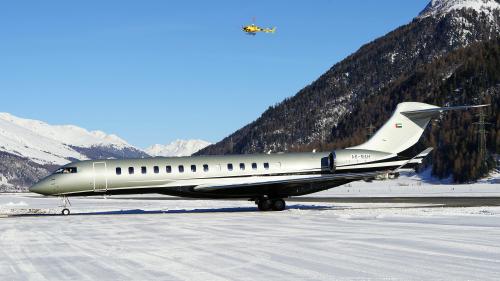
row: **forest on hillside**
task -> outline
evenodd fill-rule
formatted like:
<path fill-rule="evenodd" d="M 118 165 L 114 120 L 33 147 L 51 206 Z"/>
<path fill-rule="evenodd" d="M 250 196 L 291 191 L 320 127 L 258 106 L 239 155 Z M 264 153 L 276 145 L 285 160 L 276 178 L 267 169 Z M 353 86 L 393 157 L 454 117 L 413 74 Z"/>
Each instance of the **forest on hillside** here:
<path fill-rule="evenodd" d="M 390 117 L 398 103 L 406 101 L 418 101 L 443 106 L 482 104 L 491 104 L 483 112 L 486 116 L 486 143 L 487 153 L 481 156 L 479 126 L 475 123 L 479 121 L 479 110 L 449 112 L 432 121 L 416 150 L 431 146 L 435 148 L 431 159 L 433 166 L 433 174 L 441 178 L 451 175 L 456 182 L 467 182 L 484 176 L 492 168 L 496 166 L 495 159 L 500 152 L 500 78 L 500 38 L 486 42 L 476 43 L 466 48 L 460 49 L 430 63 L 416 69 L 410 74 L 401 77 L 383 89 L 380 94 L 374 95 L 358 101 L 348 119 L 341 121 L 331 132 L 324 141 L 319 141 L 308 145 L 292 147 L 292 151 L 308 151 L 315 147 L 325 150 L 348 147 L 359 144 L 367 140 L 370 126 L 378 128 Z"/>

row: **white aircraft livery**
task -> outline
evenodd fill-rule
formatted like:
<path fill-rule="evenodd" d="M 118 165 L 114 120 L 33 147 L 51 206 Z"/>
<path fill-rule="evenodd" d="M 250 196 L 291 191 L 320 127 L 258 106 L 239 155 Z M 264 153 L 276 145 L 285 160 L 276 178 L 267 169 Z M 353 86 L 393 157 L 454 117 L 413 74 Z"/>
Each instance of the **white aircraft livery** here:
<path fill-rule="evenodd" d="M 445 111 L 482 107 L 487 105 L 448 107 L 439 107 L 423 103 L 411 102 L 399 103 L 391 117 L 368 141 L 358 146 L 326 152 L 240 155 L 178 157 L 160 157 L 141 159 L 132 159 L 90 160 L 71 163 L 62 167 L 30 188 L 31 192 L 52 196 L 61 196 L 65 204 L 62 214 L 66 215 L 71 212 L 66 206 L 68 196 L 80 196 L 153 193 L 196 198 L 243 198 L 255 201 L 260 211 L 272 210 L 278 211 L 286 209 L 284 198 L 308 194 L 328 189 L 354 181 L 396 176 L 401 168 L 413 168 L 422 162 L 423 158 L 429 154 L 432 148 L 428 148 L 416 155 L 405 156 L 407 151 L 413 147 L 419 140 L 431 118 Z"/>

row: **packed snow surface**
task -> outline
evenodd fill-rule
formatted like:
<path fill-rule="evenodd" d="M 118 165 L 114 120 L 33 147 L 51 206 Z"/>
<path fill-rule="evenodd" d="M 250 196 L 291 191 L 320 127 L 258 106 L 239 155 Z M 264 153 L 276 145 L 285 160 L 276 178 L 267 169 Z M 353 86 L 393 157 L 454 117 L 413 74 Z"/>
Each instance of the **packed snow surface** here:
<path fill-rule="evenodd" d="M 476 197 L 480 196 L 484 197 L 489 196 L 500 197 L 500 173 L 496 172 L 492 172 L 489 176 L 475 183 L 467 184 L 453 184 L 450 178 L 442 181 L 436 179 L 431 176 L 431 169 L 428 169 L 419 174 L 412 172 L 402 172 L 400 177 L 396 179 L 369 182 L 361 181 L 357 181 L 324 191 L 312 194 L 316 197 L 364 197 L 368 196 L 373 197 L 394 197 L 398 196 L 413 197 L 445 196 L 454 197 Z"/>
<path fill-rule="evenodd" d="M 88 131 L 82 128 L 71 125 L 50 125 L 40 121 L 20 118 L 7 113 L 0 113 L 0 150 L 24 157 L 29 158 L 38 163 L 43 164 L 53 163 L 54 164 L 64 164 L 69 162 L 68 158 L 82 159 L 87 159 L 85 156 L 71 148 L 70 146 L 86 147 L 99 146 L 110 146 L 118 149 L 126 147 L 132 147 L 127 142 L 115 135 L 109 135 L 99 131 Z"/>
<path fill-rule="evenodd" d="M 412 204 L 345 204 L 289 202 L 289 208 L 282 212 L 258 212 L 252 202 L 241 201 L 191 200 L 147 199 L 147 197 L 76 198 L 72 200 L 73 216 L 24 216 L 0 218 L 0 280 L 498 280 L 500 264 L 500 207 L 480 207 L 458 208 L 423 206 Z M 0 214 L 57 210 L 58 199 L 28 194 L 0 195 Z"/>
<path fill-rule="evenodd" d="M 430 16 L 434 16 L 448 13 L 454 10 L 468 9 L 472 9 L 480 13 L 491 14 L 495 10 L 500 10 L 500 3 L 495 0 L 432 0 L 427 6 L 418 16 L 422 18 Z"/>
<path fill-rule="evenodd" d="M 177 157 L 184 156 L 190 156 L 195 153 L 211 144 L 212 143 L 202 140 L 198 140 L 177 140 L 168 144 L 164 145 L 158 144 L 153 145 L 145 149 L 146 153 L 152 156 Z"/>

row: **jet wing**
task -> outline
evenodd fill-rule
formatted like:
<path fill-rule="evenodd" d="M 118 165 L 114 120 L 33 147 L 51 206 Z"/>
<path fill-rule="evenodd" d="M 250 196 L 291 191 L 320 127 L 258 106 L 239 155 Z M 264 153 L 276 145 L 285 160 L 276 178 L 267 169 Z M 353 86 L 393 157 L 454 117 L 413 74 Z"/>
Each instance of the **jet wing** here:
<path fill-rule="evenodd" d="M 273 177 L 268 176 L 250 177 L 229 182 L 223 183 L 220 182 L 211 184 L 204 184 L 194 187 L 195 192 L 196 191 L 204 192 L 226 189 L 256 187 L 276 185 L 291 185 L 315 183 L 323 183 L 327 184 L 331 182 L 333 184 L 347 180 L 353 180 L 372 179 L 382 174 L 388 173 L 390 171 L 378 171 L 376 172 L 354 173 L 324 174 L 320 175 L 283 176 Z"/>

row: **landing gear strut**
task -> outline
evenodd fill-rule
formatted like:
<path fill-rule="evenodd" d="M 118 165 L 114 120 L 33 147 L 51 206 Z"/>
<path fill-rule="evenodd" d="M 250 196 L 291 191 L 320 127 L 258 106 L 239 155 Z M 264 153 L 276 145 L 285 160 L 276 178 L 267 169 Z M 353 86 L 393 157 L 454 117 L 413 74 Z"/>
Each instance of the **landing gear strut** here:
<path fill-rule="evenodd" d="M 69 210 L 68 206 L 71 206 L 71 204 L 69 200 L 66 196 L 61 196 L 62 204 L 63 205 L 59 206 L 63 208 L 61 212 L 62 215 L 66 216 L 70 214 L 70 210 Z"/>
<path fill-rule="evenodd" d="M 286 206 L 286 204 L 284 200 L 280 198 L 276 199 L 262 198 L 258 198 L 255 203 L 257 204 L 259 210 L 262 211 L 271 211 L 269 210 L 277 211 L 281 211 L 285 210 Z"/>

